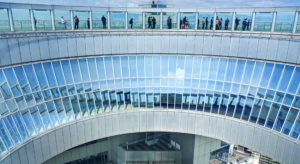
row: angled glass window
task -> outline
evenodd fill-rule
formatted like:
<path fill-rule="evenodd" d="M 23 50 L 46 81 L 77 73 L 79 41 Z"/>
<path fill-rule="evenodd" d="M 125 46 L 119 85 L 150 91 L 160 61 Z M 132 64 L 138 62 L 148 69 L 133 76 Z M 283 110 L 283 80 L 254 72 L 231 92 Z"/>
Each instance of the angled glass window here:
<path fill-rule="evenodd" d="M 280 106 L 279 104 L 273 103 L 271 109 L 271 110 L 269 114 L 268 119 L 265 126 L 269 128 L 272 128 L 274 124 L 277 114 L 279 110 Z"/>
<path fill-rule="evenodd" d="M 107 29 L 107 12 L 105 11 L 92 11 L 92 25 L 93 29 Z"/>
<path fill-rule="evenodd" d="M 110 28 L 113 29 L 125 29 L 125 13 L 123 12 L 110 12 Z"/>
<path fill-rule="evenodd" d="M 13 145 L 13 141 L 10 140 L 12 139 L 10 139 L 8 134 L 3 125 L 2 121 L 0 121 L 0 136 L 5 145 L 7 149 L 11 148 Z"/>
<path fill-rule="evenodd" d="M 80 67 L 82 80 L 85 82 L 90 81 L 89 73 L 87 65 L 86 59 L 79 59 L 79 65 Z"/>
<path fill-rule="evenodd" d="M 20 85 L 23 92 L 23 94 L 29 93 L 31 90 L 28 82 L 23 69 L 22 66 L 16 66 L 18 67 L 14 67 L 14 69 L 16 76 L 18 79 Z"/>
<path fill-rule="evenodd" d="M 295 67 L 286 65 L 284 69 L 284 72 L 283 72 L 281 80 L 279 84 L 278 89 L 282 91 L 286 91 L 287 88 L 293 72 L 294 68 Z"/>
<path fill-rule="evenodd" d="M 89 12 L 87 11 L 73 11 L 73 17 L 74 15 L 73 19 L 74 27 L 75 31 L 77 29 L 90 29 L 90 23 Z"/>
<path fill-rule="evenodd" d="M 256 123 L 258 118 L 258 114 L 259 115 L 262 104 L 263 101 L 260 99 L 255 99 L 254 102 L 252 112 L 250 118 L 250 120 L 249 121 L 253 123 Z"/>
<path fill-rule="evenodd" d="M 12 116 L 16 125 L 16 127 L 17 127 L 20 134 L 22 138 L 22 140 L 24 140 L 28 138 L 29 137 L 27 131 L 27 130 L 24 125 L 24 123 L 23 123 L 19 114 L 19 112 L 17 112 L 12 115 Z"/>
<path fill-rule="evenodd" d="M 55 61 L 53 62 L 52 63 L 53 68 L 56 78 L 56 80 L 58 84 L 58 85 L 62 86 L 60 85 L 65 85 L 65 82 L 63 74 L 61 69 L 61 65 L 59 61 Z"/>
<path fill-rule="evenodd" d="M 236 70 L 234 77 L 234 82 L 239 83 L 241 81 L 244 70 L 245 64 L 245 60 L 238 60 Z"/>
<path fill-rule="evenodd" d="M 12 91 L 13 95 L 16 97 L 21 95 L 21 90 L 18 83 L 17 82 L 16 77 L 15 79 L 15 75 L 12 69 L 13 68 L 6 68 L 5 70 L 4 68 L 4 72 L 5 74 L 7 79 Z"/>
<path fill-rule="evenodd" d="M 274 129 L 277 131 L 280 131 L 282 127 L 286 117 L 288 113 L 289 109 L 287 106 L 282 105 L 279 113 L 277 117 L 277 119 L 274 125 Z"/>
<path fill-rule="evenodd" d="M 300 116 L 298 113 L 298 118 L 296 120 L 294 124 L 293 130 L 291 131 L 290 136 L 296 139 L 298 138 L 300 131 Z"/>
<path fill-rule="evenodd" d="M 50 11 L 48 10 L 33 10 L 34 20 L 34 25 L 37 31 L 38 30 L 52 30 L 52 23 L 50 15 Z"/>
<path fill-rule="evenodd" d="M 179 15 L 175 12 L 163 12 L 162 15 L 163 15 L 162 28 L 165 29 L 177 29 L 178 23 L 177 24 L 178 18 L 177 18 L 178 16 L 176 15 Z"/>
<path fill-rule="evenodd" d="M 200 78 L 200 76 L 201 70 L 200 72 L 201 68 L 202 58 L 200 57 L 194 57 L 193 60 L 193 72 L 192 77 L 195 78 Z"/>
<path fill-rule="evenodd" d="M 188 12 L 182 12 L 184 13 L 180 13 L 180 29 L 195 29 L 196 17 L 196 13 Z"/>
<path fill-rule="evenodd" d="M 258 121 L 258 125 L 259 124 L 263 126 L 265 123 L 267 116 L 268 115 L 271 104 L 269 101 L 264 101 L 263 104 L 263 106 L 262 106 Z"/>
<path fill-rule="evenodd" d="M 263 71 L 264 63 L 260 62 L 256 62 L 255 67 L 253 73 L 253 75 L 256 75 L 252 77 L 251 84 L 257 86 L 259 85 L 257 84 L 259 84 L 262 72 Z"/>
<path fill-rule="evenodd" d="M 299 111 L 293 108 L 291 108 L 290 112 L 288 114 L 287 119 L 286 119 L 283 127 L 282 132 L 283 133 L 287 135 L 289 134 L 294 123 L 296 118 Z"/>
<path fill-rule="evenodd" d="M 0 9 L 0 31 L 10 31 L 10 24 L 8 16 L 8 12 L 7 9 Z"/>
<path fill-rule="evenodd" d="M 71 84 L 73 83 L 73 79 L 70 65 L 69 60 L 65 60 L 61 61 L 62 68 L 66 82 L 67 84 Z"/>
<path fill-rule="evenodd" d="M 227 68 L 226 76 L 225 80 L 228 81 L 232 81 L 233 76 L 235 71 L 236 61 L 235 59 L 229 59 L 228 65 Z"/>
<path fill-rule="evenodd" d="M 284 66 L 280 64 L 276 64 L 271 78 L 270 81 L 269 88 L 276 89 L 277 89 L 277 86 L 279 82 L 283 69 Z"/>
<path fill-rule="evenodd" d="M 246 65 L 243 78 L 242 82 L 248 84 L 249 84 L 252 76 L 254 66 L 255 62 L 253 61 L 248 61 L 247 60 Z"/>
<path fill-rule="evenodd" d="M 151 56 L 145 56 L 145 77 L 150 77 L 150 78 L 154 75 L 152 74 L 153 68 L 153 64 L 152 60 L 153 62 L 153 57 Z"/>
<path fill-rule="evenodd" d="M 48 81 L 49 86 L 52 87 L 57 86 L 55 77 L 53 72 L 51 63 L 49 62 L 45 62 L 47 63 L 43 63 L 43 67 Z"/>
<path fill-rule="evenodd" d="M 274 31 L 277 32 L 292 32 L 294 24 L 295 12 L 277 12 L 276 17 L 275 27 Z"/>
<path fill-rule="evenodd" d="M 129 17 L 127 19 L 128 23 L 127 21 L 128 25 L 128 29 L 142 29 L 143 27 L 143 15 L 142 13 L 134 12 L 128 12 L 127 16 Z"/>
<path fill-rule="evenodd" d="M 12 9 L 13 22 L 14 26 L 14 30 L 17 31 L 31 31 L 32 29 L 31 21 L 30 16 L 29 10 L 27 9 Z"/>
<path fill-rule="evenodd" d="M 57 30 L 62 30 L 71 29 L 71 28 L 70 11 L 58 10 L 54 10 L 54 14 L 55 28 Z"/>
<path fill-rule="evenodd" d="M 198 20 L 197 29 L 206 30 L 212 30 L 213 28 L 213 17 L 214 13 L 199 12 Z"/>
<path fill-rule="evenodd" d="M 298 86 L 300 82 L 300 77 L 299 79 L 300 75 L 300 67 L 297 67 L 294 72 L 294 74 L 291 80 L 289 85 L 288 92 L 292 93 L 296 93 Z"/>
<path fill-rule="evenodd" d="M 76 82 L 77 83 L 81 81 L 79 65 L 78 66 L 78 61 L 75 59 L 71 60 L 70 60 L 72 71 L 75 83 Z"/>
<path fill-rule="evenodd" d="M 259 12 L 258 14 L 257 12 L 255 18 L 254 31 L 271 31 L 272 22 L 273 18 L 273 13 L 271 12 Z"/>
<path fill-rule="evenodd" d="M 33 107 L 29 109 L 30 112 L 34 123 L 36 127 L 38 133 L 39 132 L 40 132 L 44 130 L 43 122 L 42 121 L 38 110 L 37 107 Z"/>
<path fill-rule="evenodd" d="M 234 21 L 234 30 L 241 31 L 247 31 L 251 30 L 252 20 L 252 13 L 236 13 L 236 17 Z"/>
<path fill-rule="evenodd" d="M 148 12 L 150 13 L 145 13 L 145 28 L 148 29 L 160 29 L 160 12 Z"/>
<path fill-rule="evenodd" d="M 266 63 L 263 74 L 262 75 L 261 81 L 260 84 L 261 87 L 267 87 L 268 83 L 269 83 L 270 77 L 271 76 L 274 64 L 270 63 Z"/>
<path fill-rule="evenodd" d="M 48 86 L 45 75 L 44 74 L 42 66 L 39 62 L 38 64 L 34 64 L 34 66 L 36 74 L 37 77 L 41 88 L 44 89 L 48 88 Z"/>
<path fill-rule="evenodd" d="M 10 115 L 3 118 L 3 122 L 5 125 L 14 143 L 17 144 L 21 142 L 21 138 L 17 129 L 13 120 L 11 116 Z"/>
<path fill-rule="evenodd" d="M 36 131 L 35 126 L 33 122 L 30 114 L 27 109 L 20 112 L 20 113 L 27 128 L 29 135 L 32 136 L 36 134 Z"/>

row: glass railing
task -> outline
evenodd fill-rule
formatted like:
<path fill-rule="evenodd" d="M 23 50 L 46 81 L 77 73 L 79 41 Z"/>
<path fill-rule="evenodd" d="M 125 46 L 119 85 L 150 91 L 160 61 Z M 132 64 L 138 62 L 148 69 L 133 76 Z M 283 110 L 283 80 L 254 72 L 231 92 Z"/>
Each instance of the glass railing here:
<path fill-rule="evenodd" d="M 270 22 L 255 22 L 254 27 L 254 31 L 271 32 L 269 31 L 271 31 L 272 23 Z"/>

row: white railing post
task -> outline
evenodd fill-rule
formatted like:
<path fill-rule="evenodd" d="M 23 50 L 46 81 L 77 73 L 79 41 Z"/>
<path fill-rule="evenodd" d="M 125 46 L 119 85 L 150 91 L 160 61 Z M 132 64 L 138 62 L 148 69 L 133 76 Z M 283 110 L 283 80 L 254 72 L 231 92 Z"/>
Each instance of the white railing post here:
<path fill-rule="evenodd" d="M 181 23 L 180 25 L 181 21 L 180 23 L 180 17 L 181 15 L 179 11 L 178 12 L 178 16 L 177 20 L 178 18 L 177 22 L 178 20 L 177 25 L 177 29 L 180 29 Z"/>
<path fill-rule="evenodd" d="M 70 10 L 70 16 L 71 20 L 70 18 L 71 25 L 71 29 L 74 30 L 74 25 L 73 12 L 74 11 Z"/>
<path fill-rule="evenodd" d="M 213 19 L 214 17 L 213 22 L 213 31 L 217 30 L 216 29 L 216 18 L 217 14 L 215 9 L 214 14 L 214 15 Z"/>
<path fill-rule="evenodd" d="M 274 32 L 275 27 L 276 19 L 277 12 L 275 10 L 273 13 L 272 25 L 271 28 L 271 32 Z"/>
<path fill-rule="evenodd" d="M 10 27 L 10 31 L 15 31 L 14 26 L 12 13 L 12 9 L 10 8 L 7 9 L 9 19 Z"/>
<path fill-rule="evenodd" d="M 196 15 L 195 26 L 195 30 L 199 29 L 198 28 L 198 24 L 200 23 L 199 20 L 199 12 L 197 10 Z"/>
<path fill-rule="evenodd" d="M 128 29 L 128 13 L 129 12 L 125 11 L 125 29 Z"/>
<path fill-rule="evenodd" d="M 54 9 L 50 9 L 50 13 L 52 26 L 52 30 L 55 30 L 55 22 L 54 13 Z"/>
<path fill-rule="evenodd" d="M 144 31 L 145 29 L 145 18 L 146 20 L 145 16 L 145 12 L 143 12 L 142 15 L 143 19 L 142 17 L 143 29 Z"/>
<path fill-rule="evenodd" d="M 111 27 L 110 22 L 110 11 L 107 11 L 107 29 L 110 29 L 110 25 Z"/>
<path fill-rule="evenodd" d="M 253 11 L 252 16 L 251 27 L 251 31 L 254 31 L 255 18 L 256 14 L 255 11 Z"/>
<path fill-rule="evenodd" d="M 235 29 L 235 22 L 236 16 L 236 12 L 234 10 L 232 18 L 232 26 L 231 31 L 234 31 Z"/>
<path fill-rule="evenodd" d="M 92 20 L 93 22 L 92 15 L 92 11 L 90 9 L 89 13 L 90 23 L 90 27 L 91 31 L 93 28 L 93 24 Z"/>
<path fill-rule="evenodd" d="M 36 31 L 36 27 L 35 24 L 36 26 L 35 21 L 36 23 L 35 19 L 34 14 L 32 9 L 29 10 L 30 14 L 32 27 L 32 31 Z"/>
<path fill-rule="evenodd" d="M 163 17 L 162 12 L 160 12 L 160 13 L 160 29 L 162 29 L 163 25 L 162 26 L 163 20 L 162 21 Z"/>
<path fill-rule="evenodd" d="M 299 11 L 296 11 L 295 16 L 294 22 L 293 29 L 292 33 L 296 33 L 297 25 L 298 21 L 297 23 L 299 15 Z"/>

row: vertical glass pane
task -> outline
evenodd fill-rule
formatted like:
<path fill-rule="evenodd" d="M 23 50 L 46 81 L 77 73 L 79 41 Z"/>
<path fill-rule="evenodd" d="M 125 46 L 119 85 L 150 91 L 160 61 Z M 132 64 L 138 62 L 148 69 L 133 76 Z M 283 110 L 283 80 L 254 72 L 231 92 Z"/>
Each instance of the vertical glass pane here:
<path fill-rule="evenodd" d="M 295 12 L 278 12 L 276 16 L 275 28 L 274 31 L 277 32 L 292 32 L 294 24 L 294 22 Z"/>
<path fill-rule="evenodd" d="M 47 63 L 43 63 L 43 65 L 45 72 L 48 82 L 49 86 L 52 87 L 56 86 L 57 85 L 55 79 L 55 77 L 53 73 L 52 67 L 50 62 L 45 62 Z"/>
<path fill-rule="evenodd" d="M 248 84 L 250 81 L 252 74 L 255 62 L 251 61 L 247 61 L 246 67 L 244 73 L 243 79 L 242 82 Z"/>
<path fill-rule="evenodd" d="M 11 137 L 15 144 L 17 144 L 21 142 L 21 140 L 18 130 L 17 130 L 14 122 L 11 116 L 6 116 L 8 117 L 4 117 L 3 120 L 4 124 L 5 124 L 8 131 Z"/>
<path fill-rule="evenodd" d="M 260 86 L 263 87 L 267 87 L 267 86 L 269 82 L 270 78 L 273 68 L 274 64 L 270 63 L 266 63 L 263 74 L 261 79 Z"/>
<path fill-rule="evenodd" d="M 38 64 L 34 64 L 34 67 L 36 74 L 37 77 L 41 88 L 44 89 L 48 87 L 48 86 L 45 75 L 44 74 L 43 69 L 41 64 L 40 63 Z"/>
<path fill-rule="evenodd" d="M 163 19 L 162 28 L 165 29 L 177 29 L 177 13 L 174 12 L 170 13 L 172 12 L 168 13 L 165 12 L 161 14 L 163 14 Z"/>
<path fill-rule="evenodd" d="M 234 23 L 234 30 L 243 31 L 249 31 L 251 29 L 252 17 L 252 13 L 236 13 L 236 17 Z"/>
<path fill-rule="evenodd" d="M 65 79 L 68 85 L 69 84 L 73 83 L 72 73 L 71 71 L 70 64 L 68 60 L 63 60 L 62 62 L 61 60 L 62 69 L 64 73 Z"/>
<path fill-rule="evenodd" d="M 264 101 L 261 111 L 258 122 L 258 124 L 263 125 L 265 124 L 266 118 L 268 114 L 271 104 L 269 101 Z"/>
<path fill-rule="evenodd" d="M 34 19 L 34 23 L 36 30 L 51 30 L 52 28 L 52 24 L 50 15 L 50 11 L 48 10 L 33 10 Z"/>
<path fill-rule="evenodd" d="M 107 27 L 107 12 L 103 11 L 104 12 L 98 11 L 92 11 L 92 19 L 93 29 L 106 29 Z"/>
<path fill-rule="evenodd" d="M 149 29 L 160 29 L 160 12 L 154 12 L 150 13 L 145 13 L 145 21 L 146 19 L 145 24 L 146 24 L 145 27 Z"/>
<path fill-rule="evenodd" d="M 7 132 L 4 127 L 2 122 L 0 120 L 0 136 L 4 143 L 7 149 L 8 149 L 13 146 L 13 144 L 9 137 Z"/>
<path fill-rule="evenodd" d="M 277 117 L 276 123 L 274 125 L 274 129 L 278 131 L 280 131 L 282 127 L 286 117 L 289 110 L 289 108 L 285 106 L 281 106 L 280 112 L 279 113 Z"/>
<path fill-rule="evenodd" d="M 228 101 L 228 109 L 226 115 L 232 117 L 234 112 L 234 109 L 236 105 L 237 97 L 238 96 L 234 95 L 231 94 Z"/>
<path fill-rule="evenodd" d="M 251 83 L 252 85 L 256 85 L 256 87 L 259 83 L 260 78 L 263 70 L 264 63 L 260 62 L 256 62 L 253 74 L 256 75 L 252 77 Z"/>
<path fill-rule="evenodd" d="M 190 13 L 186 12 L 184 13 L 180 13 L 180 29 L 195 29 L 196 13 Z"/>
<path fill-rule="evenodd" d="M 258 117 L 262 104 L 263 101 L 260 99 L 255 99 L 252 111 L 250 118 L 250 122 L 256 123 L 258 118 Z"/>
<path fill-rule="evenodd" d="M 300 12 L 298 12 L 298 18 L 296 28 L 296 32 L 299 33 L 300 33 L 300 16 L 299 18 Z"/>
<path fill-rule="evenodd" d="M 235 71 L 236 61 L 235 59 L 229 59 L 228 65 L 227 68 L 226 76 L 225 80 L 228 81 L 232 81 L 233 76 Z"/>
<path fill-rule="evenodd" d="M 79 59 L 79 64 L 81 72 L 82 80 L 85 82 L 90 81 L 88 68 L 87 65 L 86 59 Z"/>
<path fill-rule="evenodd" d="M 29 11 L 28 9 L 12 9 L 12 13 L 13 19 L 14 29 L 17 31 L 31 31 L 32 29 L 31 21 Z"/>
<path fill-rule="evenodd" d="M 291 80 L 289 85 L 288 92 L 295 93 L 296 93 L 296 91 L 298 87 L 300 82 L 300 77 L 299 79 L 300 75 L 300 67 L 297 67 L 295 71 L 294 70 L 294 74 Z"/>
<path fill-rule="evenodd" d="M 73 16 L 74 16 L 73 20 L 74 24 L 74 29 L 89 29 L 90 27 L 90 23 L 89 12 L 85 11 L 73 11 Z"/>
<path fill-rule="evenodd" d="M 69 11 L 57 10 L 55 10 L 54 13 L 55 26 L 56 30 L 62 30 L 71 29 L 71 28 L 70 12 Z"/>
<path fill-rule="evenodd" d="M 73 72 L 74 81 L 77 83 L 81 81 L 80 72 L 78 64 L 78 61 L 75 59 L 74 59 L 69 62 L 71 62 L 72 74 Z"/>
<path fill-rule="evenodd" d="M 297 139 L 299 135 L 300 131 L 300 116 L 298 113 L 298 117 L 295 123 L 294 122 L 294 127 L 290 134 L 290 136 Z"/>
<path fill-rule="evenodd" d="M 294 123 L 298 113 L 298 110 L 297 110 L 293 108 L 292 108 L 289 113 L 285 122 L 284 126 L 282 130 L 283 133 L 287 135 L 289 134 Z"/>
<path fill-rule="evenodd" d="M 263 12 L 259 13 L 256 13 L 255 19 L 254 30 L 255 31 L 271 31 L 272 22 L 273 18 L 273 13 L 269 12 Z"/>
<path fill-rule="evenodd" d="M 57 80 L 58 85 L 65 85 L 65 82 L 61 68 L 61 65 L 59 61 L 54 61 L 56 62 L 52 62 L 53 69 L 56 77 L 56 82 Z"/>
<path fill-rule="evenodd" d="M 241 81 L 244 70 L 245 64 L 245 60 L 238 60 L 235 74 L 234 78 L 234 82 L 239 83 Z"/>
<path fill-rule="evenodd" d="M 232 25 L 232 21 L 233 13 L 217 13 L 216 22 L 216 30 L 231 30 Z"/>
<path fill-rule="evenodd" d="M 286 91 L 287 88 L 293 72 L 294 68 L 293 66 L 287 66 L 286 64 L 284 71 L 282 75 L 281 81 L 280 81 L 278 89 L 282 91 Z"/>
<path fill-rule="evenodd" d="M 211 30 L 213 29 L 213 15 L 215 14 L 211 13 L 205 13 L 201 12 L 199 13 L 197 29 L 208 30 L 208 29 Z"/>
<path fill-rule="evenodd" d="M 9 22 L 7 9 L 0 9 L 0 31 L 9 31 L 10 29 L 10 24 Z"/>
<path fill-rule="evenodd" d="M 274 70 L 270 81 L 269 88 L 276 89 L 277 89 L 277 86 L 279 82 L 283 68 L 283 65 L 279 64 L 276 64 Z"/>
<path fill-rule="evenodd" d="M 123 12 L 110 12 L 110 28 L 113 29 L 125 29 L 125 13 Z"/>
<path fill-rule="evenodd" d="M 140 13 L 128 12 L 127 17 L 128 15 L 127 21 L 128 19 L 128 29 L 142 29 L 143 27 L 143 19 L 142 21 L 143 16 L 142 15 L 144 14 Z"/>

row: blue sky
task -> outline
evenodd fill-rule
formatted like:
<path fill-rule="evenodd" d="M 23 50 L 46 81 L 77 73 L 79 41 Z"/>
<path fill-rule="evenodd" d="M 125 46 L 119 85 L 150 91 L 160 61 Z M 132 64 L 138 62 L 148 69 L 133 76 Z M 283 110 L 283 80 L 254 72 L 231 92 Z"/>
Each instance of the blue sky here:
<path fill-rule="evenodd" d="M 300 6 L 300 0 L 159 0 L 158 3 L 163 3 L 172 4 L 179 8 L 212 8 L 233 7 L 272 7 L 277 6 L 275 7 L 286 6 Z M 141 4 L 151 3 L 151 0 L 0 0 L 0 2 L 24 3 L 43 4 L 69 5 L 99 6 L 104 7 L 136 7 Z"/>

